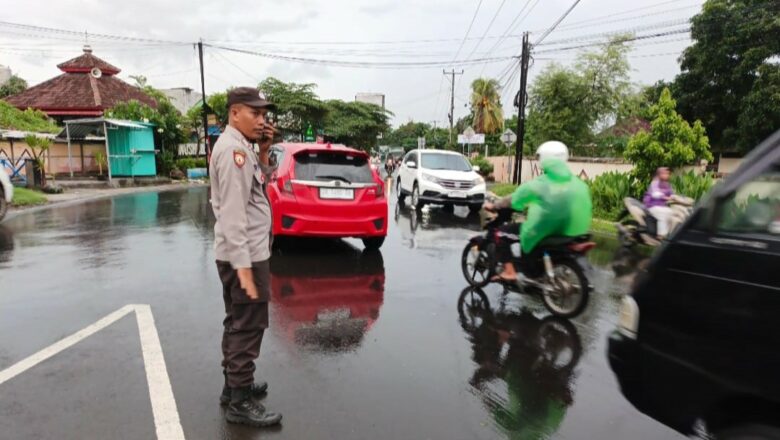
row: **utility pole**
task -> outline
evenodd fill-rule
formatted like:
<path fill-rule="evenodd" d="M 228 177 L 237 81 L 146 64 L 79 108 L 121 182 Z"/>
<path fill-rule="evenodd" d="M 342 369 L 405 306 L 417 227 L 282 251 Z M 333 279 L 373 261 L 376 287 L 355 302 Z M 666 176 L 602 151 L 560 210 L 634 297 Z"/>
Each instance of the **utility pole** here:
<path fill-rule="evenodd" d="M 207 115 L 208 109 L 205 91 L 204 69 L 203 58 L 203 44 L 201 39 L 197 44 L 198 46 L 200 70 L 202 97 L 202 104 L 201 113 L 204 132 L 204 143 L 207 159 L 207 163 L 210 163 L 211 149 L 209 144 L 208 129 L 208 119 Z M 209 171 L 209 167 L 207 165 L 207 175 Z"/>
<path fill-rule="evenodd" d="M 525 110 L 527 99 L 527 78 L 529 63 L 531 46 L 529 42 L 529 33 L 525 32 L 523 35 L 522 51 L 520 64 L 521 72 L 519 93 L 516 96 L 515 104 L 518 108 L 517 136 L 515 156 L 515 165 L 513 179 L 513 184 L 520 184 L 522 176 L 522 164 L 523 142 L 525 131 Z"/>
<path fill-rule="evenodd" d="M 448 116 L 450 124 L 449 143 L 452 144 L 453 142 L 454 115 L 454 95 L 455 79 L 455 75 L 461 75 L 465 72 L 462 69 L 461 72 L 457 72 L 453 69 L 452 71 L 448 72 L 445 70 L 443 70 L 443 74 L 447 75 L 451 75 L 451 107 Z"/>

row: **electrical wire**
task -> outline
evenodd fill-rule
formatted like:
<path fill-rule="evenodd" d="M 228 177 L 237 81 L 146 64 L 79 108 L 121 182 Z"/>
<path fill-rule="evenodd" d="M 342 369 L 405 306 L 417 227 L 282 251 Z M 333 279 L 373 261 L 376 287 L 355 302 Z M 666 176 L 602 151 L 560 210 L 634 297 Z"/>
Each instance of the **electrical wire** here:
<path fill-rule="evenodd" d="M 575 0 L 573 4 L 564 13 L 548 30 L 544 32 L 534 44 L 535 45 L 540 44 L 549 34 L 553 32 L 558 25 L 567 17 L 580 2 L 582 0 Z"/>

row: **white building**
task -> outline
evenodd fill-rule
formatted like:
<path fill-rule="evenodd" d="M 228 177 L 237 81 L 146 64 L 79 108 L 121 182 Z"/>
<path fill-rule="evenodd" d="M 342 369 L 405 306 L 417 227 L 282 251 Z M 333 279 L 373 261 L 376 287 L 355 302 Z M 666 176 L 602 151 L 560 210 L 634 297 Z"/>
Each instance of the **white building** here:
<path fill-rule="evenodd" d="M 176 88 L 164 89 L 160 91 L 167 96 L 175 107 L 183 114 L 185 114 L 193 107 L 199 104 L 202 99 L 202 94 L 194 91 L 193 89 L 186 87 L 180 87 Z"/>
<path fill-rule="evenodd" d="M 358 93 L 355 97 L 355 101 L 367 103 L 372 104 L 385 108 L 385 95 L 378 93 Z"/>
<path fill-rule="evenodd" d="M 10 68 L 6 66 L 2 65 L 0 65 L 0 86 L 1 86 L 7 82 L 11 77 L 12 76 L 12 72 Z"/>

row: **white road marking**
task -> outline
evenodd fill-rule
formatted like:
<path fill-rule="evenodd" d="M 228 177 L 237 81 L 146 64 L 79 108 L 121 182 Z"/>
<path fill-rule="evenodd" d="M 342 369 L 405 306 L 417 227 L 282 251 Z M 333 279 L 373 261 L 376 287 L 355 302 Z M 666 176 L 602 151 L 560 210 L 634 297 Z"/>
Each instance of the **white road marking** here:
<path fill-rule="evenodd" d="M 162 349 L 152 313 L 149 305 L 135 305 L 136 317 L 139 329 L 141 343 L 148 386 L 158 440 L 183 440 L 184 436 L 175 400 L 165 362 Z"/>
<path fill-rule="evenodd" d="M 146 304 L 127 305 L 115 311 L 94 323 L 22 360 L 0 372 L 0 385 L 40 363 L 61 352 L 103 329 L 130 313 L 135 312 L 139 330 L 142 352 L 157 436 L 157 440 L 184 440 L 184 436 L 161 346 L 150 306 Z"/>

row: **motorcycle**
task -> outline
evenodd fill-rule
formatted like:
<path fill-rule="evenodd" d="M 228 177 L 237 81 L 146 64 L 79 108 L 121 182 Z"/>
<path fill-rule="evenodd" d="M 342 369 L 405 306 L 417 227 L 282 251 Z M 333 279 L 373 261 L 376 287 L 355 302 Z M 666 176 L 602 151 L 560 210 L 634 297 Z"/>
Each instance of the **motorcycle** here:
<path fill-rule="evenodd" d="M 512 261 L 518 274 L 518 279 L 516 283 L 503 282 L 508 290 L 523 294 L 539 295 L 545 306 L 553 315 L 566 318 L 578 316 L 586 307 L 592 287 L 585 273 L 587 265 L 586 254 L 597 245 L 590 240 L 589 234 L 577 237 L 556 236 L 545 239 L 532 252 L 521 257 L 513 254 Z M 502 266 L 497 259 L 496 250 L 499 240 L 499 227 L 511 221 L 513 213 L 512 209 L 500 209 L 492 220 L 486 221 L 484 234 L 472 237 L 466 245 L 462 253 L 461 263 L 463 275 L 469 284 L 474 287 L 483 287 L 494 281 L 493 277 L 501 272 Z"/>
<path fill-rule="evenodd" d="M 625 219 L 617 224 L 618 238 L 621 244 L 627 248 L 639 244 L 655 247 L 661 244 L 663 238 L 657 235 L 658 228 L 657 220 L 644 205 L 641 201 L 627 196 L 624 200 L 625 209 L 620 217 Z M 673 194 L 667 203 L 672 210 L 668 236 L 693 212 L 694 199 Z"/>

